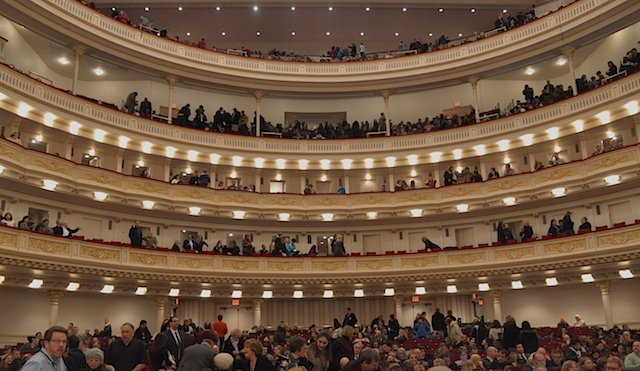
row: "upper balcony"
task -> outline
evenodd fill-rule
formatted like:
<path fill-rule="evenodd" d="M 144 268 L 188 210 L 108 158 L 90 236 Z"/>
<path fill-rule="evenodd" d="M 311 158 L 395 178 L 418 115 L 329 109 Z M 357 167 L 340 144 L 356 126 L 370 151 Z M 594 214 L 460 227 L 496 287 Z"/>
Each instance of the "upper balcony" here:
<path fill-rule="evenodd" d="M 4 15 L 63 44 L 69 44 L 69 39 L 88 47 L 94 56 L 158 76 L 173 76 L 192 84 L 237 90 L 239 85 L 245 89 L 285 93 L 332 94 L 353 94 L 385 90 L 400 92 L 426 86 L 448 84 L 474 76 L 484 77 L 555 55 L 560 49 L 575 46 L 600 38 L 637 20 L 640 9 L 640 4 L 630 0 L 582 0 L 530 23 L 507 32 L 456 47 L 414 56 L 362 62 L 340 63 L 312 63 L 282 62 L 241 57 L 204 50 L 161 38 L 125 25 L 95 11 L 74 0 L 53 0 L 25 2 L 2 1 Z"/>

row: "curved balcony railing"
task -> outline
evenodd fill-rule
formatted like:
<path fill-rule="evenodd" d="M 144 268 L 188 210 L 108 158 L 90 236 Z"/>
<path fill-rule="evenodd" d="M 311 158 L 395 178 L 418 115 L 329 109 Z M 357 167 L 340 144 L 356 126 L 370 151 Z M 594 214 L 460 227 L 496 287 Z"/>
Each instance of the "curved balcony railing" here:
<path fill-rule="evenodd" d="M 237 256 L 172 252 L 166 249 L 135 248 L 121 244 L 60 237 L 0 226 L 0 263 L 7 266 L 87 274 L 162 282 L 172 281 L 185 282 L 283 284 L 386 283 L 408 280 L 432 280 L 522 273 L 626 261 L 640 258 L 640 220 L 634 224 L 575 235 L 508 245 L 434 252 L 400 253 L 381 255 L 330 257 L 303 256 L 299 257 Z"/>
<path fill-rule="evenodd" d="M 435 80 L 450 79 L 455 72 L 479 65 L 486 65 L 489 60 L 498 67 L 503 63 L 513 63 L 512 57 L 532 48 L 554 47 L 551 40 L 556 36 L 562 36 L 565 41 L 578 36 L 583 28 L 596 27 L 594 20 L 614 20 L 606 14 L 621 15 L 637 10 L 632 0 L 581 0 L 528 24 L 498 35 L 459 46 L 415 56 L 355 63 L 305 63 L 272 61 L 233 56 L 188 46 L 152 35 L 116 21 L 89 8 L 74 0 L 40 0 L 21 4 L 15 3 L 10 5 L 27 16 L 40 15 L 61 26 L 56 32 L 69 32 L 65 36 L 87 41 L 92 37 L 109 43 L 102 43 L 103 51 L 118 57 L 122 55 L 122 48 L 130 49 L 139 58 L 138 63 L 144 65 L 144 58 L 151 58 L 154 62 L 153 68 L 164 69 L 170 74 L 190 76 L 197 74 L 201 81 L 221 82 L 226 76 L 273 83 L 287 91 L 286 85 L 298 85 L 298 90 L 303 84 L 330 85 L 351 82 L 388 82 L 399 86 L 415 84 L 408 80 L 399 82 L 398 78 L 420 75 L 428 75 Z M 365 87 L 353 86 L 361 90 Z M 167 63 L 156 63 L 160 60 Z"/>
<path fill-rule="evenodd" d="M 32 119 L 44 123 L 44 114 L 50 112 L 58 117 L 53 127 L 69 131 L 69 121 L 75 121 L 82 124 L 77 135 L 93 140 L 95 128 L 104 130 L 107 134 L 103 142 L 115 146 L 119 146 L 119 136 L 125 136 L 130 139 L 127 148 L 142 151 L 141 143 L 146 140 L 154 144 L 150 152 L 164 157 L 164 146 L 177 147 L 176 158 L 187 158 L 187 152 L 196 146 L 202 154 L 217 153 L 223 156 L 220 163 L 231 163 L 231 157 L 237 155 L 236 149 L 240 149 L 248 156 L 280 157 L 287 153 L 295 153 L 298 160 L 302 156 L 329 158 L 333 152 L 341 159 L 348 155 L 356 158 L 410 155 L 414 151 L 425 153 L 463 148 L 472 151 L 473 145 L 487 144 L 487 153 L 498 150 L 489 147 L 500 139 L 517 138 L 528 133 L 540 133 L 553 126 L 560 128 L 560 136 L 572 134 L 576 131 L 570 124 L 577 119 L 585 119 L 584 129 L 601 124 L 587 122 L 603 110 L 609 110 L 611 121 L 630 115 L 624 107 L 630 100 L 640 100 L 640 74 L 634 74 L 593 90 L 551 105 L 519 114 L 491 121 L 458 128 L 405 136 L 344 140 L 299 140 L 250 137 L 200 131 L 149 120 L 134 116 L 90 102 L 35 80 L 4 65 L 0 69 L 0 92 L 8 96 L 0 104 L 6 110 L 17 112 L 19 104 L 23 102 L 35 108 L 30 114 L 34 114 Z M 445 152 L 442 161 L 449 159 Z"/>
<path fill-rule="evenodd" d="M 382 192 L 343 194 L 323 194 L 311 195 L 233 191 L 186 185 L 173 185 L 166 182 L 118 173 L 108 170 L 75 163 L 57 156 L 24 148 L 3 139 L 0 143 L 0 164 L 4 166 L 3 177 L 42 188 L 44 178 L 59 182 L 56 192 L 62 192 L 82 198 L 91 198 L 96 191 L 108 193 L 107 203 L 126 204 L 139 211 L 143 200 L 154 200 L 156 210 L 169 210 L 184 214 L 190 206 L 201 206 L 203 216 L 218 215 L 229 218 L 233 215 L 230 210 L 243 210 L 247 212 L 247 220 L 259 217 L 266 222 L 284 210 L 299 220 L 301 215 L 317 221 L 321 213 L 335 213 L 336 218 L 350 218 L 363 219 L 366 212 L 376 210 L 382 219 L 384 214 L 390 218 L 409 217 L 409 210 L 417 208 L 434 211 L 436 215 L 457 214 L 456 206 L 463 198 L 472 211 L 481 210 L 490 205 L 502 205 L 502 200 L 507 197 L 515 197 L 519 204 L 536 203 L 553 198 L 550 190 L 560 187 L 566 188 L 568 194 L 575 191 L 588 195 L 589 190 L 596 190 L 606 186 L 603 178 L 612 175 L 619 175 L 622 182 L 631 181 L 636 178 L 637 164 L 640 160 L 640 145 L 633 145 L 582 160 L 542 169 L 532 173 L 525 173 L 477 183 L 462 184 L 431 189 L 426 188 L 392 193 Z"/>

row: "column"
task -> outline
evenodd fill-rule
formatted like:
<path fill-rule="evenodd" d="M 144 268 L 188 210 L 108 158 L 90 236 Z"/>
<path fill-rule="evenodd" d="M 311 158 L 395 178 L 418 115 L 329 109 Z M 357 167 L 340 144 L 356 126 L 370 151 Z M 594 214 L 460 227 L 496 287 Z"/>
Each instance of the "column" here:
<path fill-rule="evenodd" d="M 499 291 L 491 291 L 491 296 L 493 300 L 494 315 L 494 319 L 501 321 L 503 320 L 501 309 L 501 294 L 503 294 Z"/>
<path fill-rule="evenodd" d="M 171 171 L 172 159 L 170 158 L 166 158 L 165 161 L 164 169 L 163 173 L 163 177 L 162 179 L 167 182 L 169 182 L 171 179 Z"/>
<path fill-rule="evenodd" d="M 211 180 L 210 188 L 215 188 L 217 185 L 216 176 L 217 178 L 217 165 L 212 164 L 212 165 L 209 166 L 209 173 Z"/>
<path fill-rule="evenodd" d="M 434 163 L 433 166 L 433 171 L 432 175 L 435 180 L 437 180 L 436 184 L 436 188 L 442 187 L 443 185 L 443 178 L 441 178 L 441 175 L 438 163 Z"/>
<path fill-rule="evenodd" d="M 480 173 L 483 177 L 485 180 L 488 174 L 486 167 L 486 156 L 479 156 L 479 171 Z M 497 170 L 500 171 L 500 169 Z"/>
<path fill-rule="evenodd" d="M 155 299 L 157 312 L 156 319 L 156 326 L 159 330 L 160 329 L 165 317 L 165 311 L 166 297 L 162 296 L 156 296 Z"/>
<path fill-rule="evenodd" d="M 263 300 L 259 299 L 253 301 L 254 307 L 254 325 L 256 326 L 260 326 L 261 324 L 261 306 L 263 302 Z"/>
<path fill-rule="evenodd" d="M 537 159 L 536 158 L 533 146 L 529 146 L 525 149 L 527 149 L 527 153 L 528 157 L 529 165 L 530 168 L 529 171 L 535 171 L 535 163 Z"/>
<path fill-rule="evenodd" d="M 479 111 L 480 111 L 479 107 L 478 96 L 477 87 L 479 79 L 477 76 L 472 76 L 468 80 L 472 87 L 473 97 L 473 101 L 475 112 L 475 118 L 476 122 L 480 122 Z"/>
<path fill-rule="evenodd" d="M 640 135 L 637 134 L 640 133 L 640 115 L 636 114 L 637 115 L 633 115 L 632 118 L 634 122 L 635 126 L 636 138 L 638 138 L 638 142 L 640 142 Z"/>
<path fill-rule="evenodd" d="M 302 170 L 300 172 L 300 193 L 303 194 L 306 187 L 306 171 Z"/>
<path fill-rule="evenodd" d="M 349 175 L 350 171 L 349 170 L 345 170 L 344 172 L 343 181 L 343 185 L 345 189 L 346 193 L 346 194 L 350 194 L 350 179 Z"/>
<path fill-rule="evenodd" d="M 395 192 L 395 182 L 394 175 L 392 169 L 388 169 L 387 173 L 388 173 L 387 179 L 388 178 L 387 190 L 390 192 Z"/>
<path fill-rule="evenodd" d="M 255 182 L 254 182 L 256 189 L 257 192 L 261 192 L 261 169 L 256 169 L 255 172 Z"/>
<path fill-rule="evenodd" d="M 172 122 L 172 105 L 174 89 L 175 85 L 177 81 L 177 78 L 172 76 L 168 76 L 167 79 L 169 86 L 169 93 L 168 108 L 167 121 L 170 125 Z"/>
<path fill-rule="evenodd" d="M 578 94 L 576 82 L 576 79 L 574 66 L 573 59 L 573 55 L 575 51 L 575 48 L 570 48 L 563 51 L 562 52 L 567 58 L 569 66 L 570 72 L 571 84 L 574 94 L 574 95 Z"/>
<path fill-rule="evenodd" d="M 610 289 L 612 285 L 612 281 L 604 281 L 596 284 L 599 289 L 601 293 L 607 329 L 613 328 L 614 324 L 613 316 L 610 299 Z"/>
<path fill-rule="evenodd" d="M 119 148 L 116 153 L 116 172 L 121 173 L 122 173 L 123 169 L 124 149 L 120 148 Z"/>
<path fill-rule="evenodd" d="M 65 156 L 64 154 L 65 159 L 70 160 L 72 159 L 73 141 L 74 143 L 75 136 L 71 134 L 70 133 L 65 142 Z"/>
<path fill-rule="evenodd" d="M 586 135 L 584 132 L 580 132 L 579 134 L 578 132 L 579 143 L 580 145 L 581 157 L 583 160 L 589 157 L 590 155 L 587 145 L 587 140 Z"/>
<path fill-rule="evenodd" d="M 47 293 L 50 299 L 50 317 L 49 326 L 51 327 L 57 325 L 60 299 L 64 294 L 64 291 L 54 290 L 48 290 Z"/>
<path fill-rule="evenodd" d="M 257 137 L 260 137 L 261 135 L 260 115 L 261 115 L 260 105 L 261 99 L 264 95 L 265 94 L 261 91 L 254 91 L 254 95 L 256 102 L 256 111 L 255 116 L 256 120 L 255 125 L 255 132 Z"/>
<path fill-rule="evenodd" d="M 395 316 L 397 320 L 401 322 L 400 319 L 400 318 L 402 314 L 402 308 L 403 298 L 398 296 L 396 296 L 393 298 L 395 305 Z"/>
<path fill-rule="evenodd" d="M 389 98 L 391 94 L 390 91 L 383 91 L 382 94 L 383 100 L 384 98 L 385 110 L 384 110 L 386 121 L 386 136 L 390 136 L 391 134 L 391 129 L 389 111 Z"/>
<path fill-rule="evenodd" d="M 72 88 L 71 90 L 72 94 L 76 94 L 77 85 L 79 72 L 80 62 L 80 57 L 84 54 L 85 50 L 78 46 L 74 46 L 72 49 L 74 54 L 74 72 L 72 84 Z"/>

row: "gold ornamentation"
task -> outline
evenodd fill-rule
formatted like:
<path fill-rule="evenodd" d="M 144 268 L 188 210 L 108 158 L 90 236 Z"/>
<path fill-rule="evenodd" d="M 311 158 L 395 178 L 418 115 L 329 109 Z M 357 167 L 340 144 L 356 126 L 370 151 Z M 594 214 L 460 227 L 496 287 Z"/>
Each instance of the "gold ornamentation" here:
<path fill-rule="evenodd" d="M 21 156 L 22 151 L 18 151 L 10 147 L 11 146 L 7 144 L 3 143 L 0 147 L 0 156 L 5 157 L 7 157 L 15 160 L 19 160 Z"/>
<path fill-rule="evenodd" d="M 533 247 L 524 247 L 520 248 L 506 249 L 495 250 L 495 260 L 515 260 L 520 259 L 526 257 L 531 257 L 535 256 L 535 253 Z"/>
<path fill-rule="evenodd" d="M 167 256 L 161 255 L 150 254 L 138 253 L 130 253 L 129 258 L 129 262 L 135 262 L 140 263 L 145 265 L 156 266 L 166 266 L 168 261 Z"/>
<path fill-rule="evenodd" d="M 486 261 L 486 254 L 483 252 L 477 252 L 473 253 L 457 254 L 452 254 L 448 256 L 448 263 L 468 264 L 478 262 L 482 262 Z"/>
<path fill-rule="evenodd" d="M 73 172 L 72 166 L 67 165 L 63 164 L 61 160 L 60 161 L 56 161 L 49 159 L 43 159 L 39 157 L 28 154 L 26 162 L 30 165 L 28 166 L 33 166 L 47 169 L 54 172 L 63 174 L 71 176 Z"/>
<path fill-rule="evenodd" d="M 295 262 L 287 262 L 275 261 L 271 262 L 272 261 L 268 262 L 268 270 L 285 271 L 299 270 L 303 270 L 303 266 L 302 262 L 299 261 Z"/>
<path fill-rule="evenodd" d="M 279 197 L 266 197 L 264 200 L 264 204 L 267 205 L 293 206 L 301 206 L 302 204 L 302 200 L 298 197 L 293 198 L 295 197 L 277 196 Z"/>
<path fill-rule="evenodd" d="M 250 194 L 246 195 L 242 194 L 236 194 L 228 195 L 222 194 L 219 199 L 223 202 L 228 202 L 242 204 L 258 204 L 258 201 L 257 196 Z"/>
<path fill-rule="evenodd" d="M 322 206 L 326 207 L 333 206 L 345 206 L 345 197 L 335 196 L 337 197 L 310 197 L 308 203 L 309 206 Z"/>
<path fill-rule="evenodd" d="M 212 192 L 206 192 L 202 190 L 194 189 L 181 189 L 174 192 L 174 197 L 178 197 L 185 198 L 201 200 L 214 200 L 215 196 Z"/>
<path fill-rule="evenodd" d="M 438 265 L 439 261 L 438 257 L 434 256 L 427 256 L 429 257 L 413 258 L 406 258 L 402 259 L 401 264 L 403 268 L 409 268 L 413 267 L 420 268 L 432 265 Z"/>
<path fill-rule="evenodd" d="M 80 171 L 78 174 L 78 178 L 83 179 L 94 181 L 103 184 L 111 184 L 115 186 L 122 187 L 122 179 L 119 177 L 111 176 L 105 175 L 107 174 L 85 171 Z"/>
<path fill-rule="evenodd" d="M 537 182 L 543 182 L 557 180 L 562 178 L 571 176 L 578 175 L 579 168 L 577 166 L 566 168 L 563 165 L 562 169 L 554 169 L 551 171 L 546 171 L 541 174 L 536 176 Z"/>
<path fill-rule="evenodd" d="M 335 270 L 346 270 L 347 268 L 347 262 L 345 261 L 321 261 L 319 262 L 312 262 L 312 270 L 337 271 Z"/>
<path fill-rule="evenodd" d="M 598 236 L 596 240 L 598 247 L 613 246 L 617 246 L 640 240 L 640 230 L 618 233 L 602 236 Z"/>
<path fill-rule="evenodd" d="M 546 244 L 544 246 L 544 254 L 558 254 L 576 251 L 582 250 L 586 250 L 586 238 L 582 238 L 584 239 L 562 242 Z"/>
<path fill-rule="evenodd" d="M 227 269 L 242 270 L 257 270 L 258 268 L 258 262 L 256 261 L 231 260 L 230 260 L 223 260 L 223 268 Z"/>
<path fill-rule="evenodd" d="M 376 270 L 384 268 L 391 268 L 392 266 L 392 262 L 391 258 L 387 259 L 381 259 L 371 260 L 357 261 L 357 268 L 359 269 L 363 269 Z"/>
<path fill-rule="evenodd" d="M 87 246 L 80 246 L 80 257 L 90 257 L 99 260 L 120 261 L 120 250 L 112 250 L 108 249 L 91 247 Z"/>
<path fill-rule="evenodd" d="M 29 238 L 28 240 L 27 249 L 32 250 L 36 250 L 44 252 L 51 254 L 59 254 L 70 255 L 70 243 L 66 243 L 58 242 L 36 238 Z"/>
<path fill-rule="evenodd" d="M 482 193 L 481 187 L 472 187 L 458 188 L 451 190 L 452 189 L 443 191 L 443 193 L 442 197 L 445 198 L 457 198 L 466 196 L 471 195 L 478 195 Z"/>
<path fill-rule="evenodd" d="M 354 197 L 352 200 L 353 205 L 369 205 L 384 204 L 388 204 L 390 199 L 390 197 L 388 196 L 382 197 L 370 195 L 366 195 L 368 196 L 360 197 Z"/>
<path fill-rule="evenodd" d="M 17 234 L 14 234 L 2 232 L 0 234 L 0 244 L 14 247 L 17 246 L 18 238 Z"/>
<path fill-rule="evenodd" d="M 399 202 L 417 202 L 427 200 L 435 200 L 435 192 L 424 191 L 422 192 L 411 192 L 408 194 L 404 194 L 401 196 L 397 196 L 398 203 Z"/>
<path fill-rule="evenodd" d="M 526 186 L 528 182 L 524 179 L 520 179 L 516 181 L 508 180 L 503 180 L 491 185 L 489 188 L 489 192 L 497 191 L 502 190 L 509 190 L 518 187 L 522 187 Z"/>
<path fill-rule="evenodd" d="M 612 167 L 617 164 L 627 162 L 636 161 L 636 154 L 635 149 L 633 152 L 629 152 L 605 157 L 588 165 L 588 172 L 591 172 L 595 170 L 602 169 L 607 169 Z"/>
<path fill-rule="evenodd" d="M 138 181 L 129 181 L 127 185 L 128 188 L 134 190 L 140 190 L 150 194 L 164 194 L 164 195 L 168 194 L 169 189 L 168 186 L 160 186 L 150 181 L 146 181 L 142 182 Z"/>
<path fill-rule="evenodd" d="M 187 267 L 193 269 L 213 268 L 213 261 L 212 259 L 197 257 L 178 257 L 176 261 L 176 265 L 180 267 Z"/>

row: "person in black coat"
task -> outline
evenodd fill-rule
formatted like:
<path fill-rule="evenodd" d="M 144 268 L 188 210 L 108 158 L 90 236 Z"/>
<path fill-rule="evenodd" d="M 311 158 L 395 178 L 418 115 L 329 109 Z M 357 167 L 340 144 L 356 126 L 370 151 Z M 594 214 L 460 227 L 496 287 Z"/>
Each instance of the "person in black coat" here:
<path fill-rule="evenodd" d="M 347 306 L 345 316 L 343 321 L 342 326 L 350 326 L 355 327 L 357 323 L 357 319 L 354 313 L 352 313 L 350 308 L 348 307 Z"/>
<path fill-rule="evenodd" d="M 562 220 L 562 231 L 560 232 L 571 234 L 575 234 L 574 227 L 574 223 L 571 219 L 571 217 L 572 213 L 568 210 Z"/>
<path fill-rule="evenodd" d="M 522 228 L 520 232 L 520 236 L 523 243 L 524 242 L 528 239 L 532 238 L 533 236 L 533 230 L 528 220 L 524 220 L 522 224 Z"/>
<path fill-rule="evenodd" d="M 152 364 L 151 371 L 157 371 L 171 365 L 171 360 L 169 359 L 167 347 L 168 336 L 163 332 L 157 334 L 155 338 L 153 343 L 149 349 L 149 356 Z"/>
<path fill-rule="evenodd" d="M 332 360 L 328 371 L 338 371 L 341 369 L 340 365 L 340 361 L 343 357 L 349 359 L 350 361 L 354 359 L 354 352 L 351 340 L 352 337 L 355 333 L 355 329 L 351 326 L 343 326 L 341 333 L 342 336 L 334 341 L 332 345 Z"/>
<path fill-rule="evenodd" d="M 483 340 L 487 339 L 488 335 L 488 330 L 485 324 L 484 320 L 484 316 L 483 316 L 479 319 L 477 319 L 472 331 L 472 336 L 475 340 L 476 344 L 482 344 Z"/>
<path fill-rule="evenodd" d="M 496 229 L 497 237 L 497 241 L 503 244 L 507 244 L 507 240 L 504 231 L 504 224 L 502 220 L 500 221 L 499 221 Z"/>
<path fill-rule="evenodd" d="M 517 327 L 515 320 L 512 316 L 507 316 L 505 324 L 503 326 L 503 345 L 505 349 L 515 348 L 520 339 L 520 328 Z"/>
<path fill-rule="evenodd" d="M 130 227 L 129 236 L 132 246 L 142 246 L 143 239 L 142 238 L 143 236 L 142 231 L 140 228 L 140 223 L 139 221 L 135 221 L 134 225 Z"/>
<path fill-rule="evenodd" d="M 243 352 L 245 356 L 246 360 L 245 367 L 244 371 L 275 371 L 275 367 L 266 357 L 262 355 L 262 344 L 259 340 L 255 339 L 248 339 L 244 344 Z"/>
<path fill-rule="evenodd" d="M 436 312 L 432 315 L 432 319 L 431 324 L 433 328 L 433 330 L 438 331 L 444 334 L 446 329 L 445 316 L 440 312 L 440 308 L 436 308 Z"/>
<path fill-rule="evenodd" d="M 67 367 L 67 371 L 79 371 L 86 367 L 86 361 L 84 353 L 79 349 L 79 339 L 76 335 L 72 335 L 68 337 L 69 352 L 68 352 L 68 356 L 64 357 L 64 362 Z"/>
<path fill-rule="evenodd" d="M 532 328 L 528 321 L 522 321 L 522 327 L 520 333 L 520 341 L 523 345 L 526 354 L 530 354 L 537 351 L 539 345 L 538 342 L 538 337 L 536 333 Z"/>
<path fill-rule="evenodd" d="M 149 345 L 152 336 L 148 328 L 147 327 L 147 321 L 145 320 L 141 320 L 140 322 L 140 326 L 136 329 L 134 334 L 134 338 L 142 341 L 145 345 Z"/>

